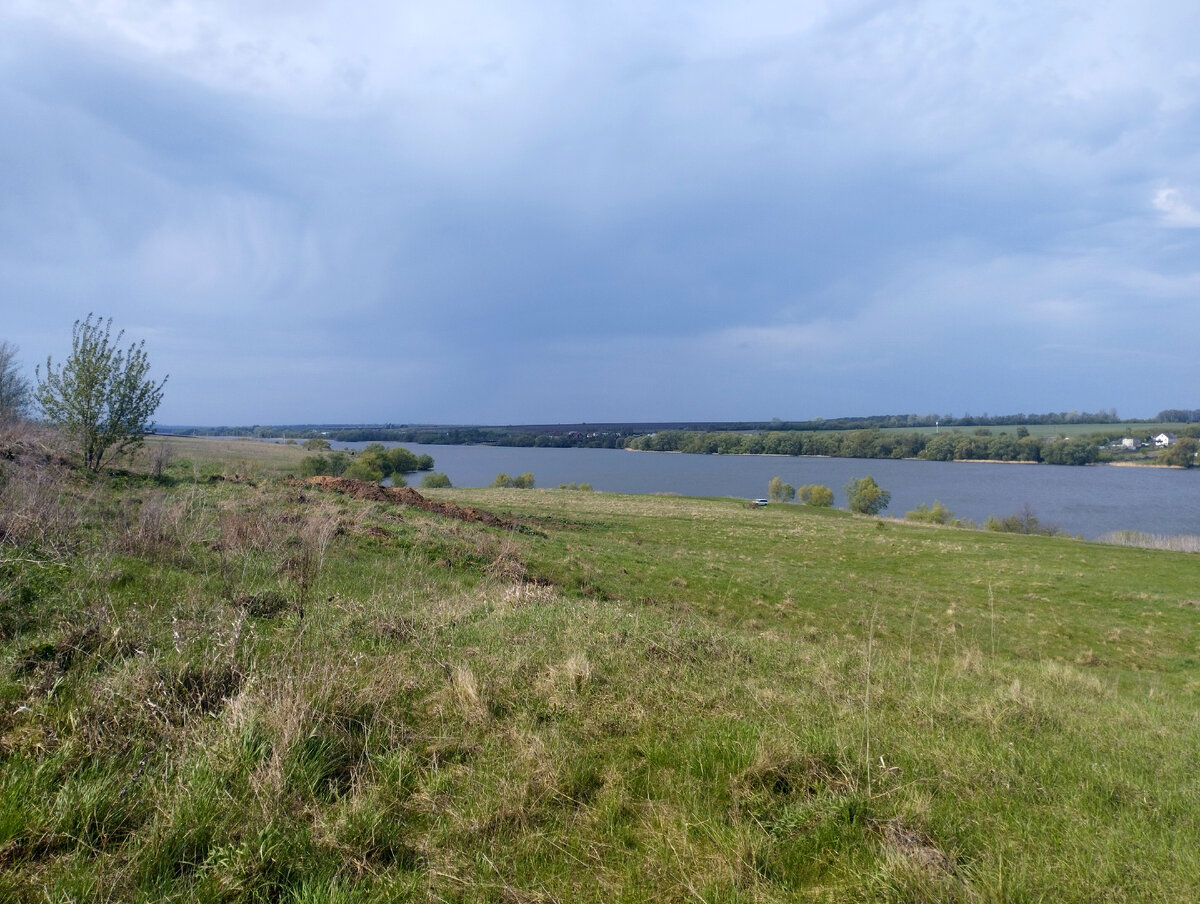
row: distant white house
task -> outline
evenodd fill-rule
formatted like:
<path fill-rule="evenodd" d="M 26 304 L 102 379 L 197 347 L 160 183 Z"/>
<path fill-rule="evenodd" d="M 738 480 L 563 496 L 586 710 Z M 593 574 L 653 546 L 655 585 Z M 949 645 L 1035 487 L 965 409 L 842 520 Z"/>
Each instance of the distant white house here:
<path fill-rule="evenodd" d="M 1124 449 L 1135 450 L 1141 446 L 1141 442 L 1135 438 L 1129 437 L 1121 439 L 1120 443 L 1120 447 Z"/>
<path fill-rule="evenodd" d="M 1157 435 L 1152 438 L 1153 442 L 1156 447 L 1167 447 L 1176 441 L 1177 437 L 1174 433 L 1164 432 Z"/>

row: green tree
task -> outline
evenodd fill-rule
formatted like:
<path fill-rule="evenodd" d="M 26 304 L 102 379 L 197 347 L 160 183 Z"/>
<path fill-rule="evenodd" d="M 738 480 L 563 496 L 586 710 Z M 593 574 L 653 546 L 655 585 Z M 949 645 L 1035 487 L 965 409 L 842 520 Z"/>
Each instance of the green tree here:
<path fill-rule="evenodd" d="M 889 505 L 891 496 L 890 492 L 879 487 L 871 475 L 863 478 L 852 478 L 845 486 L 848 507 L 850 511 L 862 514 L 877 515 Z"/>
<path fill-rule="evenodd" d="M 768 497 L 771 501 L 778 502 L 789 502 L 794 500 L 796 496 L 796 491 L 794 487 L 784 482 L 779 476 L 775 476 L 768 482 Z"/>
<path fill-rule="evenodd" d="M 327 454 L 321 454 L 305 456 L 300 462 L 300 471 L 303 476 L 339 476 L 345 473 L 352 461 L 348 453 L 340 451 L 331 451 Z"/>
<path fill-rule="evenodd" d="M 380 482 L 384 476 L 377 459 L 372 456 L 366 456 L 359 454 L 344 472 L 345 477 L 376 483 Z"/>
<path fill-rule="evenodd" d="M 1200 447 L 1196 439 L 1189 437 L 1179 437 L 1176 441 L 1160 451 L 1156 457 L 1157 463 L 1178 467 L 1189 468 L 1197 465 L 1196 456 L 1197 451 Z"/>
<path fill-rule="evenodd" d="M 305 456 L 300 463 L 300 471 L 301 475 L 307 477 L 330 474 L 330 468 L 329 459 L 322 454 Z"/>
<path fill-rule="evenodd" d="M 824 485 L 811 484 L 800 487 L 797 493 L 799 501 L 804 504 L 816 507 L 829 507 L 833 506 L 834 496 L 832 489 Z"/>
<path fill-rule="evenodd" d="M 74 321 L 72 353 L 58 369 L 48 356 L 44 380 L 39 366 L 35 372 L 39 381 L 35 397 L 46 419 L 59 426 L 78 445 L 87 468 L 98 472 L 107 455 L 112 457 L 142 445 L 145 435 L 153 430 L 151 418 L 161 402 L 166 377 L 157 384 L 148 378 L 150 366 L 144 348 L 144 341 L 132 344 L 125 352 L 117 348 L 125 332 L 111 336 L 111 320 L 95 320 L 90 313 L 86 319 Z"/>
<path fill-rule="evenodd" d="M 21 375 L 16 357 L 19 348 L 6 342 L 0 342 L 0 422 L 22 416 L 27 411 L 30 397 L 30 385 L 27 379 Z"/>
<path fill-rule="evenodd" d="M 331 444 L 327 439 L 319 437 L 314 437 L 307 440 L 303 443 L 303 448 L 309 451 L 327 451 L 331 449 Z"/>
<path fill-rule="evenodd" d="M 390 471 L 405 473 L 419 470 L 419 460 L 410 450 L 402 446 L 396 446 L 387 451 L 390 463 Z"/>
<path fill-rule="evenodd" d="M 423 475 L 419 484 L 421 488 L 450 488 L 452 485 L 450 480 L 446 474 L 441 472 L 430 472 Z"/>
<path fill-rule="evenodd" d="M 923 449 L 919 454 L 920 458 L 928 460 L 949 461 L 954 459 L 957 445 L 961 435 L 954 432 L 936 434 L 928 439 Z"/>
<path fill-rule="evenodd" d="M 323 456 L 327 459 L 329 471 L 325 472 L 331 476 L 339 476 L 343 474 L 349 466 L 351 462 L 351 456 L 345 451 L 338 450 L 332 451 L 327 456 Z"/>
<path fill-rule="evenodd" d="M 381 475 L 375 480 L 380 480 L 391 475 L 397 470 L 394 466 L 394 456 L 380 443 L 375 442 L 367 444 L 355 457 L 353 463 L 347 471 L 347 476 L 358 477 L 362 479 L 372 479 L 367 475 L 377 472 Z"/>
<path fill-rule="evenodd" d="M 1098 443 L 1090 439 L 1080 438 L 1064 438 L 1055 440 L 1042 446 L 1042 460 L 1050 464 L 1083 465 L 1097 461 L 1099 457 Z"/>

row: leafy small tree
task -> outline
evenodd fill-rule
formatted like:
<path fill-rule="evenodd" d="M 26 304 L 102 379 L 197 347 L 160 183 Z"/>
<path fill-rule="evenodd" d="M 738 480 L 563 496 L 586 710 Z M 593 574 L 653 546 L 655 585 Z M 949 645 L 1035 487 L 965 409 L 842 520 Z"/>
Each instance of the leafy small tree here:
<path fill-rule="evenodd" d="M 19 348 L 6 342 L 0 342 L 0 422 L 22 416 L 28 410 L 30 395 L 30 385 L 28 380 L 21 375 L 16 356 Z"/>
<path fill-rule="evenodd" d="M 111 337 L 112 318 L 104 321 L 89 314 L 85 320 L 75 320 L 71 355 L 56 369 L 48 356 L 44 380 L 39 366 L 36 371 L 38 382 L 35 397 L 46 418 L 58 426 L 78 444 L 87 468 L 97 472 L 105 460 L 142 445 L 145 434 L 154 431 L 151 418 L 161 402 L 166 376 L 158 384 L 148 378 L 150 366 L 142 341 L 131 345 L 124 352 L 118 348 L 125 331 Z"/>
<path fill-rule="evenodd" d="M 446 474 L 441 472 L 429 472 L 422 476 L 420 483 L 420 488 L 450 488 L 452 485 L 450 480 Z"/>
<path fill-rule="evenodd" d="M 768 497 L 771 501 L 778 502 L 790 502 L 794 500 L 796 496 L 796 491 L 794 487 L 784 482 L 779 476 L 775 476 L 768 482 Z"/>
<path fill-rule="evenodd" d="M 890 492 L 879 487 L 871 475 L 863 478 L 852 478 L 845 486 L 848 507 L 850 511 L 862 514 L 877 515 L 889 505 L 891 496 Z"/>
<path fill-rule="evenodd" d="M 303 448 L 309 451 L 328 451 L 331 447 L 329 440 L 321 437 L 313 437 L 306 440 L 303 444 Z"/>
<path fill-rule="evenodd" d="M 1196 439 L 1189 437 L 1180 437 L 1172 444 L 1158 453 L 1156 459 L 1158 463 L 1176 467 L 1191 468 L 1197 464 L 1196 457 L 1197 451 L 1200 447 Z"/>
<path fill-rule="evenodd" d="M 833 490 L 824 485 L 810 484 L 799 488 L 797 492 L 798 500 L 804 504 L 816 507 L 832 507 L 834 500 Z"/>

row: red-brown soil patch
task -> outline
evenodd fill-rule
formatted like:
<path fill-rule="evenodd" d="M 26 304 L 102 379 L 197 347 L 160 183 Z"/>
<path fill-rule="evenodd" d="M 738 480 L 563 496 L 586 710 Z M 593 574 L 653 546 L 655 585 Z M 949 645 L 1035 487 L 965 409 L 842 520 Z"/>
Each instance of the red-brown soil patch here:
<path fill-rule="evenodd" d="M 325 476 L 314 476 L 305 481 L 309 485 L 344 494 L 355 498 L 409 506 L 455 519 L 508 529 L 521 529 L 515 521 L 478 508 L 460 506 L 451 502 L 437 502 L 426 498 L 410 487 L 385 487 L 373 482 L 350 478 Z"/>

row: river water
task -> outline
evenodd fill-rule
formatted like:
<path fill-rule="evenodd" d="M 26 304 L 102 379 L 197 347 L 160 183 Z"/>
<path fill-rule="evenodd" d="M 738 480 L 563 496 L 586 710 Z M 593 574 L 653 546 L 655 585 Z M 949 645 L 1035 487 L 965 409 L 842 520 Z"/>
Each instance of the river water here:
<path fill-rule="evenodd" d="M 686 496 L 766 497 L 768 480 L 777 475 L 794 486 L 819 483 L 834 489 L 836 506 L 845 507 L 844 485 L 853 477 L 871 476 L 893 496 L 885 514 L 900 517 L 921 503 L 941 502 L 957 516 L 983 523 L 991 514 L 1000 517 L 1019 511 L 1028 502 L 1042 524 L 1053 524 L 1070 534 L 1093 539 L 1113 530 L 1134 530 L 1162 535 L 1200 534 L 1200 469 L 1187 470 L 1112 466 L 1058 466 L 1054 465 L 738 455 L 722 456 L 598 449 L 567 449 L 405 444 L 415 454 L 429 453 L 435 460 L 435 470 L 445 472 L 456 487 L 488 487 L 499 473 L 533 473 L 538 488 L 553 488 L 563 483 L 586 482 L 599 491 L 640 494 L 669 493 Z M 337 448 L 361 448 L 366 443 L 334 443 Z"/>

